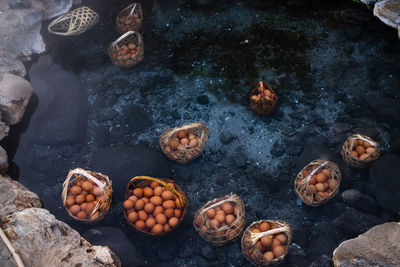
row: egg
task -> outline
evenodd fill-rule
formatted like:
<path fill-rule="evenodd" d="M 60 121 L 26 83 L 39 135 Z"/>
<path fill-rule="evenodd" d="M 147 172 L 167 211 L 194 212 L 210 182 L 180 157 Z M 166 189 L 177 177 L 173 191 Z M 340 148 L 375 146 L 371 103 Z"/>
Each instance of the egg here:
<path fill-rule="evenodd" d="M 75 199 L 74 196 L 67 196 L 66 202 L 66 206 L 69 207 L 70 207 L 75 203 Z"/>
<path fill-rule="evenodd" d="M 260 222 L 259 229 L 262 233 L 263 232 L 268 231 L 270 228 L 270 226 L 268 222 L 262 222 L 261 224 Z"/>
<path fill-rule="evenodd" d="M 76 186 L 72 186 L 70 189 L 70 192 L 73 194 L 77 195 L 81 193 L 82 189 L 80 186 L 74 185 Z"/>
<path fill-rule="evenodd" d="M 324 169 L 323 168 L 322 173 L 326 175 L 327 178 L 330 178 L 331 176 L 331 171 L 328 169 Z"/>
<path fill-rule="evenodd" d="M 355 151 L 353 150 L 351 153 L 352 156 L 356 158 L 358 158 L 359 154 Z"/>
<path fill-rule="evenodd" d="M 225 219 L 225 223 L 228 225 L 232 224 L 236 219 L 234 215 L 230 214 L 229 214 L 227 215 L 226 215 Z"/>
<path fill-rule="evenodd" d="M 153 212 L 153 216 L 155 216 L 160 213 L 163 213 L 164 212 L 164 208 L 161 206 L 155 206 L 155 208 Z"/>
<path fill-rule="evenodd" d="M 138 211 L 143 209 L 145 204 L 143 200 L 141 199 L 140 199 L 136 201 L 134 205 L 135 205 L 135 209 Z"/>
<path fill-rule="evenodd" d="M 162 213 L 158 213 L 160 214 L 157 214 L 155 218 L 157 223 L 160 224 L 165 224 L 167 221 L 167 217 Z"/>
<path fill-rule="evenodd" d="M 169 219 L 168 223 L 171 227 L 172 228 L 176 227 L 178 225 L 179 221 L 179 219 L 175 217 L 173 217 Z"/>
<path fill-rule="evenodd" d="M 238 214 L 238 209 L 235 205 L 233 212 L 236 217 Z"/>
<path fill-rule="evenodd" d="M 195 139 L 190 140 L 189 145 L 190 148 L 194 148 L 198 146 L 198 142 L 197 139 L 193 138 Z"/>
<path fill-rule="evenodd" d="M 95 196 L 93 194 L 90 194 L 86 195 L 86 199 L 85 197 L 86 201 L 87 202 L 93 202 L 95 200 Z"/>
<path fill-rule="evenodd" d="M 177 209 L 175 209 L 174 212 L 174 216 L 178 218 L 180 218 L 182 214 L 181 210 Z"/>
<path fill-rule="evenodd" d="M 233 212 L 233 207 L 231 203 L 227 202 L 225 203 L 224 203 L 220 206 L 222 206 L 222 210 L 226 213 L 225 214 L 229 215 L 227 214 L 232 214 Z"/>
<path fill-rule="evenodd" d="M 215 218 L 220 224 L 225 222 L 225 216 L 222 214 L 217 214 L 215 217 Z"/>
<path fill-rule="evenodd" d="M 141 198 L 143 195 L 143 189 L 141 188 L 135 188 L 133 191 L 133 195 L 134 195 L 139 198 Z"/>
<path fill-rule="evenodd" d="M 220 222 L 218 220 L 214 219 L 213 220 L 212 219 L 210 223 L 211 229 L 218 229 L 220 225 Z"/>
<path fill-rule="evenodd" d="M 260 251 L 260 252 L 264 250 L 264 248 L 260 240 L 256 242 L 256 245 Z"/>
<path fill-rule="evenodd" d="M 151 182 L 150 186 L 154 191 L 155 188 L 160 186 L 158 182 L 153 181 L 154 182 Z"/>
<path fill-rule="evenodd" d="M 261 233 L 261 231 L 259 229 L 255 228 L 250 230 L 252 231 L 250 232 L 255 233 Z"/>
<path fill-rule="evenodd" d="M 367 157 L 368 159 L 368 154 L 366 153 L 362 154 L 359 156 L 360 161 L 361 160 L 368 160 Z"/>
<path fill-rule="evenodd" d="M 374 147 L 373 144 L 369 143 L 371 142 L 364 141 L 364 142 L 363 144 L 365 148 L 373 148 Z"/>
<path fill-rule="evenodd" d="M 216 213 L 216 215 L 221 214 L 225 216 L 225 214 L 224 210 L 220 209 L 222 210 L 218 210 Z"/>
<path fill-rule="evenodd" d="M 94 187 L 93 190 L 93 194 L 96 196 L 100 196 L 104 193 L 103 192 L 100 187 L 96 186 L 98 187 Z"/>
<path fill-rule="evenodd" d="M 79 211 L 76 215 L 77 218 L 82 219 L 86 219 L 87 218 L 87 214 L 83 211 Z"/>
<path fill-rule="evenodd" d="M 365 149 L 364 146 L 360 145 L 358 145 L 355 149 L 356 152 L 360 155 L 365 153 Z"/>
<path fill-rule="evenodd" d="M 171 149 L 173 150 L 177 150 L 177 149 L 179 145 L 179 144 L 176 140 L 172 140 L 170 144 Z"/>
<path fill-rule="evenodd" d="M 371 154 L 369 153 L 374 153 L 375 152 L 375 148 L 373 147 L 369 147 L 366 149 L 366 153 Z"/>
<path fill-rule="evenodd" d="M 187 131 L 185 130 L 181 130 L 183 131 L 179 131 L 177 134 L 177 137 L 181 139 L 186 137 L 187 135 Z"/>
<path fill-rule="evenodd" d="M 325 182 L 327 178 L 325 174 L 322 172 L 320 174 L 319 172 L 316 176 L 316 179 L 318 183 L 323 183 Z"/>
<path fill-rule="evenodd" d="M 183 138 L 180 140 L 180 144 L 184 146 L 187 146 L 189 143 L 189 139 L 185 138 Z"/>
<path fill-rule="evenodd" d="M 154 225 L 154 226 L 151 231 L 152 233 L 157 235 L 163 233 L 163 225 L 159 224 L 158 224 Z"/>
<path fill-rule="evenodd" d="M 198 228 L 202 225 L 203 221 L 201 217 L 199 215 L 194 221 L 194 223 Z"/>
<path fill-rule="evenodd" d="M 283 233 L 278 233 L 280 234 L 276 234 L 275 237 L 276 239 L 280 240 L 283 245 L 287 240 L 287 236 Z"/>
<path fill-rule="evenodd" d="M 171 226 L 169 224 L 165 224 L 163 227 L 163 231 L 165 232 L 169 232 L 171 230 Z"/>
<path fill-rule="evenodd" d="M 90 181 L 85 181 L 84 183 L 83 181 L 81 188 L 82 186 L 82 189 L 87 191 L 91 191 L 93 187 L 92 183 L 88 182 Z"/>
<path fill-rule="evenodd" d="M 322 183 L 317 183 L 315 186 L 317 190 L 321 192 L 325 190 L 325 185 Z"/>
<path fill-rule="evenodd" d="M 145 222 L 146 227 L 151 229 L 152 228 L 153 228 L 156 223 L 156 220 L 153 218 L 148 218 Z"/>
<path fill-rule="evenodd" d="M 72 205 L 69 209 L 70 212 L 74 215 L 78 213 L 81 209 L 80 210 L 80 206 L 75 204 L 76 205 Z"/>
<path fill-rule="evenodd" d="M 215 217 L 216 213 L 215 209 L 211 208 L 212 209 L 208 209 L 206 212 L 206 214 L 209 219 L 213 219 Z"/>
<path fill-rule="evenodd" d="M 188 139 L 191 140 L 195 139 L 196 137 L 193 133 L 189 133 L 188 135 Z"/>
<path fill-rule="evenodd" d="M 128 215 L 128 219 L 131 223 L 135 223 L 136 222 L 138 218 L 138 214 L 134 211 L 130 212 Z"/>
<path fill-rule="evenodd" d="M 150 202 L 156 206 L 161 205 L 163 202 L 162 198 L 158 196 L 154 196 L 150 198 Z"/>
<path fill-rule="evenodd" d="M 144 211 L 148 213 L 152 213 L 153 212 L 155 208 L 154 204 L 149 202 L 150 203 L 146 203 L 144 207 Z"/>
<path fill-rule="evenodd" d="M 280 256 L 284 255 L 285 251 L 285 248 L 282 246 L 275 246 L 273 249 L 273 253 L 276 258 L 280 257 Z"/>
<path fill-rule="evenodd" d="M 171 208 L 175 208 L 175 202 L 172 200 L 167 200 L 163 202 L 162 205 L 165 209 Z"/>
<path fill-rule="evenodd" d="M 154 188 L 153 192 L 154 196 L 161 196 L 163 191 L 162 187 L 158 186 L 155 188 Z"/>
<path fill-rule="evenodd" d="M 137 227 L 139 229 L 144 230 L 145 228 L 145 222 L 141 220 L 137 220 L 135 223 L 135 227 Z"/>
<path fill-rule="evenodd" d="M 164 215 L 168 218 L 170 218 L 174 216 L 174 210 L 171 208 L 169 208 L 164 211 Z"/>
<path fill-rule="evenodd" d="M 153 189 L 149 187 L 145 187 L 144 189 L 143 187 L 143 193 L 144 197 L 149 198 L 153 196 Z"/>
<path fill-rule="evenodd" d="M 310 173 L 310 172 L 306 170 L 302 170 L 302 173 L 303 177 L 307 177 Z"/>
<path fill-rule="evenodd" d="M 273 238 L 272 241 L 272 248 L 277 247 L 275 246 L 280 246 L 281 244 L 280 240 L 275 238 Z"/>
<path fill-rule="evenodd" d="M 81 194 L 79 195 L 77 195 L 75 199 L 75 202 L 78 204 L 80 204 L 84 202 L 85 200 L 85 196 Z"/>
<path fill-rule="evenodd" d="M 178 199 L 175 199 L 175 204 L 176 208 L 182 209 L 183 208 L 183 204 L 181 203 L 180 199 L 176 198 Z"/>
<path fill-rule="evenodd" d="M 162 191 L 161 197 L 165 200 L 169 200 L 173 199 L 174 195 L 171 191 L 167 190 L 163 192 Z"/>
<path fill-rule="evenodd" d="M 263 254 L 263 255 L 265 259 L 269 262 L 273 260 L 274 259 L 274 255 L 273 252 L 269 251 L 268 251 Z"/>
<path fill-rule="evenodd" d="M 263 236 L 261 239 L 261 243 L 262 243 L 264 248 L 268 248 L 271 247 L 273 241 L 271 237 L 272 236 Z"/>
<path fill-rule="evenodd" d="M 309 181 L 309 183 L 315 185 L 317 182 L 316 177 L 314 174 Z"/>
<path fill-rule="evenodd" d="M 85 209 L 87 216 L 90 216 L 95 208 L 95 204 L 92 202 L 93 203 L 88 203 Z"/>
<path fill-rule="evenodd" d="M 144 210 L 140 210 L 139 212 L 138 210 L 138 218 L 143 221 L 146 221 L 148 217 L 148 215 Z"/>
<path fill-rule="evenodd" d="M 137 201 L 135 200 L 139 199 L 135 196 L 133 195 L 128 198 L 128 199 L 132 201 L 133 203 Z"/>

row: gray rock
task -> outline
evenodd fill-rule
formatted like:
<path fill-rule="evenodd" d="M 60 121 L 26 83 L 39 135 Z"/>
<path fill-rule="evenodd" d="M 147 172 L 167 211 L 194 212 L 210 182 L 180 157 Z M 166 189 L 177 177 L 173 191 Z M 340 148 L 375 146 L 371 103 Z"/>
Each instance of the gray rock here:
<path fill-rule="evenodd" d="M 361 192 L 359 190 L 353 189 L 348 189 L 343 192 L 341 196 L 342 196 L 343 201 L 347 203 L 353 203 L 357 201 L 361 196 Z"/>
<path fill-rule="evenodd" d="M 18 211 L 28 208 L 34 207 L 41 208 L 41 203 L 39 197 L 34 193 L 30 191 L 19 183 L 9 178 L 8 176 L 0 175 L 0 221 L 5 219 L 9 215 Z"/>
<path fill-rule="evenodd" d="M 64 223 L 58 220 L 45 209 L 37 208 L 29 208 L 24 210 L 16 212 L 7 218 L 2 225 L 2 228 L 21 258 L 25 266 L 103 266 L 112 267 L 121 265 L 115 254 L 107 247 L 97 246 L 93 246 L 79 235 L 80 234 Z M 4 246 L 4 243 L 0 243 L 0 246 Z M 0 259 L 2 263 L 5 259 Z"/>
<path fill-rule="evenodd" d="M 0 145 L 0 173 L 3 173 L 7 171 L 9 165 L 8 164 L 8 158 L 7 153 Z"/>
<path fill-rule="evenodd" d="M 197 101 L 201 104 L 204 105 L 208 105 L 209 103 L 209 99 L 207 95 L 201 95 L 197 97 Z"/>
<path fill-rule="evenodd" d="M 392 27 L 397 29 L 400 25 L 400 2 L 397 0 L 382 0 L 380 1 L 379 1 L 375 4 L 373 14 L 377 17 L 384 23 Z"/>
<path fill-rule="evenodd" d="M 377 211 L 378 207 L 378 205 L 376 201 L 370 196 L 366 194 L 362 194 L 359 190 L 355 189 L 348 189 L 342 193 L 342 197 L 343 201 L 349 204 L 354 207 L 358 210 L 366 212 L 373 213 Z"/>
<path fill-rule="evenodd" d="M 43 10 L 44 20 L 46 20 L 60 15 L 66 13 L 71 9 L 73 2 L 73 0 L 30 0 L 33 6 L 37 9 Z"/>
<path fill-rule="evenodd" d="M 26 74 L 26 70 L 25 67 L 21 61 L 14 55 L 4 50 L 0 49 L 0 80 L 3 78 L 4 74 L 9 73 L 19 76 L 23 78 Z"/>
<path fill-rule="evenodd" d="M 333 220 L 332 224 L 338 229 L 350 236 L 355 236 L 361 234 L 365 232 L 372 227 L 379 224 L 383 223 L 383 220 L 377 217 L 353 209 L 348 207 L 345 212 L 338 217 Z"/>
<path fill-rule="evenodd" d="M 389 222 L 374 227 L 356 238 L 345 241 L 338 246 L 333 253 L 334 267 L 370 266 L 400 266 L 400 223 Z"/>
<path fill-rule="evenodd" d="M 12 125 L 18 123 L 22 118 L 26 107 L 32 94 L 33 90 L 31 85 L 24 79 L 18 76 L 11 74 L 5 74 L 0 82 L 0 110 L 2 114 L 2 120 L 8 125 Z"/>

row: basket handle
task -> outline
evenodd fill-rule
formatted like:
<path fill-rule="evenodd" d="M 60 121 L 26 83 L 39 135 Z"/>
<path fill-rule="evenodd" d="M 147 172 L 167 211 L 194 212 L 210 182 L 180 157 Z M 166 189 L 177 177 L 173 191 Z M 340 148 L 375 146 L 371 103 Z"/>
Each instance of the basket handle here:
<path fill-rule="evenodd" d="M 137 4 L 136 2 L 133 6 L 133 7 L 128 16 L 129 17 L 131 17 L 133 14 L 136 8 Z"/>
<path fill-rule="evenodd" d="M 221 200 L 209 206 L 201 211 L 199 215 L 202 215 L 203 214 L 210 209 L 211 209 L 220 205 L 223 203 L 227 202 L 228 201 L 233 201 L 235 200 L 237 196 L 234 194 L 230 194 L 228 198 L 224 199 Z"/>
<path fill-rule="evenodd" d="M 113 47 L 115 45 L 122 40 L 128 36 L 132 34 L 138 33 L 135 31 L 129 31 L 127 32 L 122 35 L 116 40 L 112 43 Z M 138 42 L 138 44 L 140 47 L 143 41 L 142 38 L 140 34 L 137 34 Z"/>
<path fill-rule="evenodd" d="M 184 205 L 186 202 L 184 197 L 175 189 L 165 182 L 160 179 L 152 177 L 146 176 L 136 176 L 130 180 L 130 184 L 131 183 L 138 180 L 144 180 L 153 181 L 158 183 L 162 185 L 172 192 L 179 198 L 180 202 Z"/>
<path fill-rule="evenodd" d="M 288 226 L 284 226 L 282 227 L 281 227 L 269 230 L 265 232 L 257 233 L 255 233 L 251 232 L 250 235 L 252 245 L 253 245 L 260 239 L 265 236 L 270 235 L 276 234 L 279 233 L 286 232 L 290 231 L 290 228 Z"/>

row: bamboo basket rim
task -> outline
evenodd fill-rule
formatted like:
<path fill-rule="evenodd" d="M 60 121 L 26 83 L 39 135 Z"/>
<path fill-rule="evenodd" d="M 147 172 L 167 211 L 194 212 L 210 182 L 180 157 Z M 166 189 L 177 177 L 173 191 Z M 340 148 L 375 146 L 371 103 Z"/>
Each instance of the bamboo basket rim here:
<path fill-rule="evenodd" d="M 143 230 L 138 228 L 128 220 L 128 218 L 125 208 L 124 211 L 124 216 L 129 225 L 134 228 L 134 229 L 147 235 L 154 236 L 163 236 L 171 232 L 178 227 L 183 220 L 187 212 L 188 203 L 187 198 L 183 190 L 180 185 L 173 180 L 168 178 L 158 178 L 147 176 L 135 176 L 129 181 L 126 188 L 124 201 L 126 200 L 133 194 L 130 194 L 130 187 L 132 184 L 134 189 L 145 183 L 154 181 L 165 187 L 176 195 L 182 205 L 182 214 L 177 225 L 173 228 L 170 229 L 170 231 L 159 234 L 155 234 Z M 175 189 L 167 183 L 173 183 L 177 189 Z M 135 182 L 140 180 L 144 180 L 136 185 Z"/>
<path fill-rule="evenodd" d="M 373 146 L 376 150 L 376 157 L 371 159 L 366 159 L 370 156 L 374 156 L 372 155 L 374 152 L 369 153 L 367 157 L 364 160 L 357 158 L 351 154 L 349 155 L 352 160 L 357 162 L 364 163 L 370 163 L 377 159 L 379 157 L 381 150 L 380 145 L 379 143 L 368 136 L 356 133 L 348 137 L 344 143 L 341 151 L 342 157 L 347 157 L 344 153 L 346 149 L 346 146 L 345 148 L 347 142 L 352 142 L 351 144 L 351 148 L 353 148 L 353 143 L 354 139 L 360 139 L 367 142 Z M 350 166 L 354 167 L 356 166 L 352 165 Z M 345 161 L 348 163 L 346 160 Z"/>
<path fill-rule="evenodd" d="M 62 202 L 68 214 L 73 218 L 79 221 L 89 223 L 93 223 L 104 218 L 100 215 L 105 215 L 111 205 L 112 199 L 111 194 L 112 196 L 112 183 L 108 176 L 98 172 L 82 169 L 84 168 L 76 168 L 69 171 L 66 179 L 62 185 L 63 188 L 61 196 L 62 196 Z M 82 219 L 78 218 L 70 212 L 66 205 L 68 194 L 68 190 L 71 185 L 75 184 L 76 180 L 82 179 L 81 175 L 82 176 L 94 182 L 100 187 L 103 192 L 104 190 L 103 196 L 106 196 L 107 198 L 104 202 L 98 201 L 95 207 L 90 215 L 88 219 Z M 108 207 L 102 212 L 99 211 L 100 207 L 104 204 Z M 92 220 L 90 219 L 98 210 L 99 212 L 98 217 Z M 96 178 L 97 175 L 103 178 L 105 182 L 101 182 L 102 179 Z"/>

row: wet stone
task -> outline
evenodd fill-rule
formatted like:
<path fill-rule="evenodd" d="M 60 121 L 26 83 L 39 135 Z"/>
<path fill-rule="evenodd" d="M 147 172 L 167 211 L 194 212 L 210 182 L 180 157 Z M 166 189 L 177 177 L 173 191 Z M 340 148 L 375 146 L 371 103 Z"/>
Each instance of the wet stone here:
<path fill-rule="evenodd" d="M 208 96 L 204 95 L 201 95 L 197 97 L 197 101 L 201 104 L 203 105 L 207 105 L 209 104 L 209 100 Z"/>

